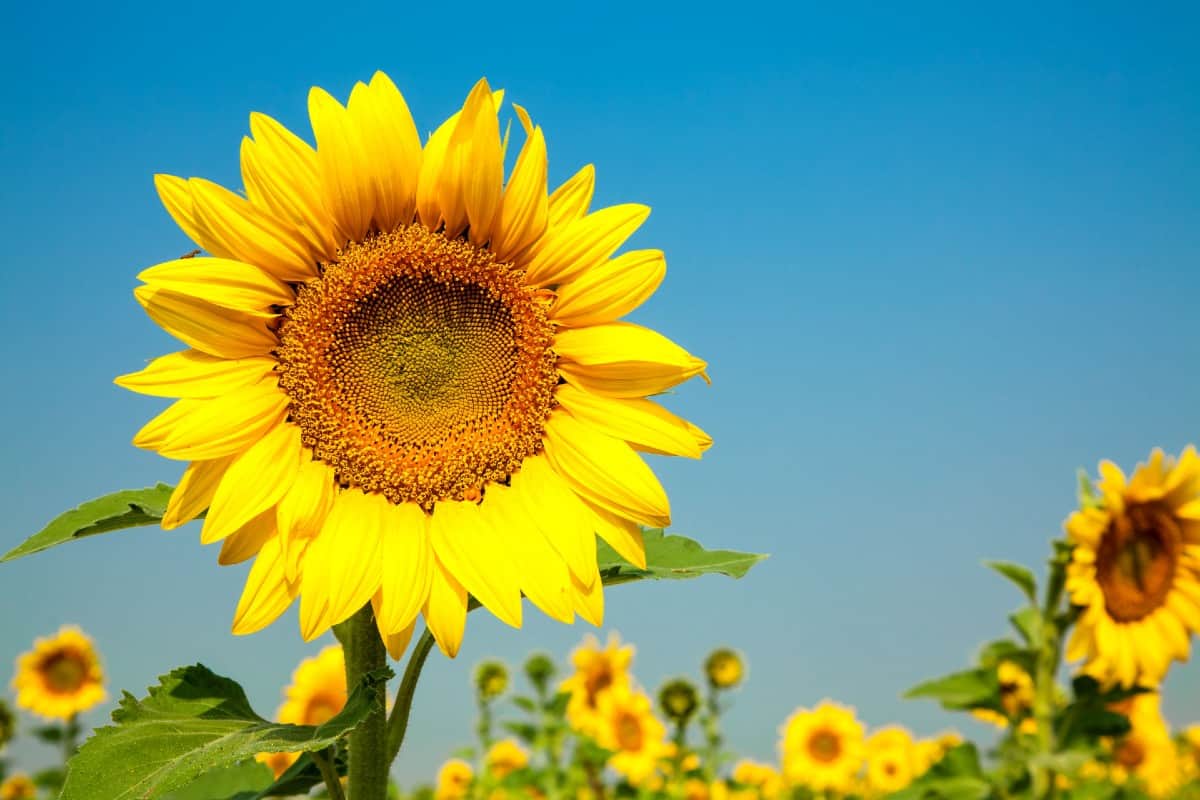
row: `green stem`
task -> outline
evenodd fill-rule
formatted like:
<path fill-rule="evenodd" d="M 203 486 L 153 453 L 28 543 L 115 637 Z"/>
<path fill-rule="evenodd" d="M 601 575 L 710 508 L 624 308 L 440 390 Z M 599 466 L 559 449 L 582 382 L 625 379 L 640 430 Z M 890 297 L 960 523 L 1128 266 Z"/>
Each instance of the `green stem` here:
<path fill-rule="evenodd" d="M 424 663 L 435 643 L 434 637 L 426 628 L 409 658 L 390 717 L 387 722 L 387 761 L 389 765 L 395 760 L 404 742 L 415 691 Z"/>
<path fill-rule="evenodd" d="M 332 800 L 346 800 L 339 777 L 333 764 L 334 758 L 332 748 L 326 748 L 320 751 L 314 751 L 310 754 L 313 761 L 319 769 L 331 799 Z"/>
<path fill-rule="evenodd" d="M 1066 560 L 1060 556 L 1051 560 L 1040 624 L 1034 685 L 1033 715 L 1037 726 L 1037 752 L 1043 759 L 1033 772 L 1033 795 L 1037 798 L 1052 798 L 1056 788 L 1055 772 L 1045 761 L 1057 751 L 1053 727 L 1056 679 L 1061 653 L 1062 632 L 1059 627 L 1059 613 L 1066 577 Z"/>
<path fill-rule="evenodd" d="M 65 768 L 68 762 L 74 755 L 78 747 L 77 742 L 80 731 L 80 727 L 77 715 L 71 715 L 64 727 L 63 732 L 63 763 Z"/>
<path fill-rule="evenodd" d="M 349 758 L 348 771 L 350 796 L 357 800 L 386 800 L 390 762 L 387 758 L 386 682 L 382 681 L 372 690 L 377 694 L 378 710 L 372 713 L 349 734 Z M 347 621 L 337 626 L 336 633 L 344 648 L 348 687 L 358 686 L 366 674 L 387 667 L 386 649 L 378 631 L 371 605 L 368 603 Z"/>
<path fill-rule="evenodd" d="M 718 724 L 719 713 L 718 692 L 717 688 L 710 684 L 706 704 L 706 712 L 702 722 L 706 738 L 706 755 L 703 766 L 704 775 L 710 782 L 715 779 L 720 766 L 717 762 L 719 757 L 721 741 Z"/>

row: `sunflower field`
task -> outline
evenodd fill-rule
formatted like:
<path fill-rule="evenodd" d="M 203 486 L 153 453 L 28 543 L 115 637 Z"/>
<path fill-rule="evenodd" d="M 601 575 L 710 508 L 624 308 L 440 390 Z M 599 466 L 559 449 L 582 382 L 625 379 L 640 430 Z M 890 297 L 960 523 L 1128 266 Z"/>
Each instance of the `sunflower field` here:
<path fill-rule="evenodd" d="M 1173 731 L 1163 717 L 1163 682 L 1200 632 L 1200 457 L 1191 446 L 1176 456 L 1157 450 L 1129 472 L 1108 461 L 1079 478 L 1079 496 L 1041 570 L 1001 561 L 988 566 L 1013 587 L 1020 605 L 968 663 L 910 688 L 906 695 L 995 726 L 995 740 L 973 742 L 953 730 L 920 737 L 901 724 L 866 727 L 848 697 L 792 701 L 778 718 L 777 758 L 768 763 L 742 757 L 722 723 L 750 675 L 749 655 L 720 644 L 685 677 L 638 675 L 634 642 L 586 635 L 571 653 L 533 652 L 519 665 L 483 660 L 470 681 L 477 722 L 438 766 L 431 785 L 399 785 L 391 770 L 406 741 L 428 658 L 457 658 L 472 611 L 517 628 L 535 613 L 564 624 L 621 625 L 605 615 L 605 595 L 628 583 L 750 576 L 765 555 L 711 547 L 671 532 L 671 502 L 649 462 L 662 455 L 699 460 L 714 442 L 708 432 L 669 409 L 676 387 L 709 379 L 707 362 L 657 330 L 624 319 L 658 290 L 667 269 L 661 249 L 623 249 L 650 211 L 638 202 L 594 208 L 596 173 L 588 164 L 555 188 L 549 182 L 546 134 L 531 112 L 482 79 L 453 113 L 423 138 L 405 97 L 380 71 L 340 99 L 317 87 L 307 95 L 313 143 L 266 114 L 253 113 L 239 152 L 240 183 L 229 188 L 199 177 L 154 176 L 159 200 L 195 250 L 140 270 L 134 297 L 147 316 L 182 347 L 114 379 L 124 390 L 170 401 L 133 436 L 133 445 L 183 466 L 178 483 L 115 491 L 61 514 L 3 556 L 6 563 L 75 541 L 145 525 L 170 530 L 198 522 L 200 544 L 217 544 L 219 565 L 251 564 L 231 622 L 233 635 L 255 635 L 296 605 L 303 642 L 333 634 L 296 667 L 277 710 L 254 709 L 240 683 L 201 664 L 170 669 L 141 696 L 122 691 L 107 725 L 86 731 L 79 716 L 110 698 L 99 643 L 69 624 L 17 655 L 10 702 L 0 703 L 0 747 L 19 735 L 55 749 L 54 766 L 35 771 L 0 761 L 0 800 L 231 800 L 315 796 L 344 800 L 727 800 L 1200 798 L 1200 726 Z M 14 708 L 40 719 L 36 726 L 17 725 Z"/>

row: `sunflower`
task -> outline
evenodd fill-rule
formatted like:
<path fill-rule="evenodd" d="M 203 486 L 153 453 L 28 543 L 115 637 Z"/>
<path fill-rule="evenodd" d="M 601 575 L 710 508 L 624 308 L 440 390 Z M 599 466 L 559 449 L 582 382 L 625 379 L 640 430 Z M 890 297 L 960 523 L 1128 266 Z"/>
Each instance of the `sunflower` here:
<path fill-rule="evenodd" d="M 613 686 L 599 696 L 597 710 L 602 723 L 594 734 L 597 744 L 613 753 L 607 764 L 622 775 L 634 786 L 642 786 L 655 776 L 660 761 L 670 756 L 675 751 L 666 740 L 666 728 L 652 713 L 650 698 L 645 693 L 633 691 L 626 686 Z"/>
<path fill-rule="evenodd" d="M 946 731 L 932 738 L 920 740 L 916 743 L 914 752 L 915 766 L 915 775 L 919 776 L 941 760 L 950 750 L 961 744 L 963 740 L 959 733 L 952 731 Z"/>
<path fill-rule="evenodd" d="M 634 653 L 633 645 L 621 645 L 619 636 L 615 633 L 610 635 L 607 646 L 602 649 L 597 639 L 589 634 L 581 645 L 572 652 L 571 659 L 576 672 L 560 684 L 560 691 L 570 693 L 565 715 L 574 729 L 593 736 L 605 722 L 599 712 L 599 699 L 607 691 L 613 688 L 628 688 L 630 681 L 628 672 Z"/>
<path fill-rule="evenodd" d="M 19 656 L 12 687 L 16 694 L 17 706 L 47 718 L 66 721 L 104 701 L 107 696 L 103 687 L 103 674 L 98 655 L 90 638 L 76 626 L 62 626 L 54 636 L 36 639 L 33 649 Z"/>
<path fill-rule="evenodd" d="M 37 795 L 37 786 L 30 777 L 23 773 L 15 773 L 0 783 L 0 800 L 34 800 Z"/>
<path fill-rule="evenodd" d="M 780 745 L 784 773 L 790 782 L 807 786 L 818 791 L 830 790 L 845 791 L 852 783 L 864 760 L 864 732 L 862 724 L 857 720 L 853 710 L 825 699 L 812 710 L 800 708 L 793 713 L 781 728 L 782 739 Z"/>
<path fill-rule="evenodd" d="M 496 778 L 501 779 L 516 770 L 526 767 L 529 761 L 529 756 L 527 751 L 513 739 L 504 739 L 494 743 L 489 749 L 486 755 L 486 762 L 488 769 Z"/>
<path fill-rule="evenodd" d="M 504 98 L 482 79 L 422 146 L 406 103 L 388 76 L 377 72 L 368 84 L 356 84 L 345 106 L 317 87 L 308 96 L 315 148 L 267 116 L 253 113 L 240 153 L 245 197 L 202 179 L 156 176 L 159 195 L 175 223 L 212 257 L 179 259 L 145 269 L 134 295 L 152 319 L 188 346 L 116 381 L 132 391 L 179 399 L 135 435 L 134 445 L 189 463 L 162 520 L 170 530 L 206 512 L 200 541 L 222 543 L 221 564 L 256 558 L 232 624 L 235 634 L 254 632 L 273 622 L 299 595 L 301 634 L 310 641 L 369 602 L 395 656 L 420 612 L 445 653 L 455 655 L 462 639 L 469 594 L 512 627 L 522 625 L 522 594 L 552 618 L 570 623 L 577 614 L 598 625 L 604 611 L 594 537 L 597 533 L 633 565 L 646 564 L 639 525 L 662 527 L 671 521 L 667 495 L 640 453 L 698 457 L 712 442 L 704 432 L 648 398 L 705 372 L 705 363 L 653 330 L 619 319 L 651 295 L 666 273 L 663 253 L 651 249 L 614 255 L 647 217 L 647 207 L 628 203 L 590 212 L 595 170 L 589 165 L 549 194 L 545 137 L 521 106 L 513 106 L 526 138 L 506 180 L 498 114 Z"/>
<path fill-rule="evenodd" d="M 866 778 L 867 784 L 876 794 L 888 794 L 899 791 L 907 786 L 917 774 L 918 756 L 915 742 L 907 730 L 897 726 L 891 726 L 879 729 L 866 742 L 867 760 Z"/>
<path fill-rule="evenodd" d="M 1020 724 L 1019 731 L 1030 732 L 1027 723 L 1030 718 L 1026 716 L 1032 708 L 1034 697 L 1034 686 L 1032 678 L 1026 670 L 1014 662 L 1005 660 L 1000 662 L 996 667 L 1002 713 L 990 708 L 973 709 L 971 713 L 975 718 L 1005 729 L 1013 719 L 1025 718 Z"/>
<path fill-rule="evenodd" d="M 743 759 L 734 765 L 732 772 L 733 780 L 744 786 L 751 787 L 757 791 L 757 796 L 765 800 L 774 800 L 782 791 L 782 778 L 779 772 L 772 766 L 747 759 Z"/>
<path fill-rule="evenodd" d="M 474 777 L 474 773 L 470 765 L 462 759 L 453 758 L 446 761 L 438 772 L 434 797 L 438 800 L 460 800 L 468 794 Z"/>
<path fill-rule="evenodd" d="M 291 684 L 284 689 L 285 700 L 277 711 L 278 722 L 300 725 L 319 726 L 340 712 L 344 707 L 348 697 L 343 649 L 341 645 L 329 645 L 316 656 L 303 660 L 294 671 Z M 256 760 L 267 765 L 279 776 L 298 759 L 300 753 L 264 753 L 256 755 Z"/>
<path fill-rule="evenodd" d="M 736 651 L 728 648 L 721 648 L 712 652 L 707 658 L 704 665 L 707 677 L 711 685 L 716 688 L 726 689 L 736 687 L 744 678 L 745 669 L 743 657 Z"/>
<path fill-rule="evenodd" d="M 1158 798 L 1172 796 L 1180 781 L 1182 772 L 1179 754 L 1160 709 L 1160 697 L 1156 692 L 1134 696 L 1131 702 L 1121 708 L 1132 723 L 1130 731 L 1110 744 L 1112 761 L 1109 777 L 1115 784 L 1123 784 L 1132 778 L 1142 783 L 1149 795 Z"/>
<path fill-rule="evenodd" d="M 1069 540 L 1075 545 L 1066 585 L 1073 604 L 1083 609 L 1066 648 L 1068 660 L 1084 660 L 1083 670 L 1100 680 L 1125 685 L 1157 685 L 1162 680 L 1172 660 L 1186 660 L 1190 652 L 1189 634 L 1200 629 L 1200 461 L 1193 447 L 1187 447 L 1177 461 L 1156 448 L 1147 464 L 1140 464 L 1129 481 L 1117 466 L 1107 461 L 1100 463 L 1099 497 L 1071 515 L 1065 524 Z"/>

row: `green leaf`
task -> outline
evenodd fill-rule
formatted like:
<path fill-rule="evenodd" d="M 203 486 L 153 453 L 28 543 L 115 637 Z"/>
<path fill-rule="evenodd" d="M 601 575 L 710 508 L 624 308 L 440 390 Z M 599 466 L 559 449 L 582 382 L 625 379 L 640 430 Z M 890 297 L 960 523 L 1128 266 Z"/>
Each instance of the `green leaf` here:
<path fill-rule="evenodd" d="M 515 696 L 510 699 L 516 706 L 529 713 L 533 713 L 537 711 L 537 704 L 533 699 L 523 696 Z"/>
<path fill-rule="evenodd" d="M 30 732 L 33 736 L 43 742 L 49 744 L 56 744 L 62 742 L 64 738 L 64 732 L 63 728 L 57 725 L 47 725 L 34 728 Z"/>
<path fill-rule="evenodd" d="M 1102 496 L 1097 493 L 1095 485 L 1088 474 L 1086 470 L 1081 468 L 1077 470 L 1078 492 L 1078 501 L 1081 508 L 1092 508 L 1101 506 L 1103 502 Z"/>
<path fill-rule="evenodd" d="M 1076 721 L 1076 729 L 1085 736 L 1120 736 L 1128 733 L 1131 728 L 1131 723 L 1125 715 L 1111 710 L 1099 708 L 1088 708 L 1081 711 Z"/>
<path fill-rule="evenodd" d="M 723 574 L 735 578 L 742 578 L 751 567 L 768 556 L 764 555 L 722 550 L 707 550 L 697 542 L 684 536 L 664 533 L 662 529 L 642 528 L 648 568 L 640 569 L 623 560 L 604 540 L 598 540 L 598 562 L 604 585 L 611 585 L 646 579 L 685 579 L 713 573 Z"/>
<path fill-rule="evenodd" d="M 308 794 L 314 786 L 323 784 L 323 777 L 310 753 L 303 753 L 280 777 L 259 793 L 257 798 L 280 797 L 290 797 Z M 345 758 L 340 755 L 335 761 L 335 767 L 339 775 L 345 775 L 347 766 Z"/>
<path fill-rule="evenodd" d="M 536 726 L 531 724 L 507 721 L 501 724 L 504 728 L 515 735 L 527 744 L 531 744 L 536 741 L 538 731 Z"/>
<path fill-rule="evenodd" d="M 39 532 L 0 558 L 0 562 L 9 561 L 44 550 L 69 541 L 117 530 L 160 523 L 174 487 L 160 483 L 153 487 L 121 491 L 88 501 L 76 508 L 61 514 L 49 523 Z"/>
<path fill-rule="evenodd" d="M 37 787 L 43 789 L 52 789 L 54 794 L 61 788 L 65 775 L 64 770 L 60 767 L 50 767 L 37 772 L 32 776 L 32 780 Z"/>
<path fill-rule="evenodd" d="M 69 762 L 66 782 L 60 800 L 91 800 L 100 796 L 114 800 L 152 800 L 181 789 L 209 771 L 235 765 L 261 752 L 287 752 L 319 750 L 332 745 L 380 707 L 374 689 L 391 675 L 390 670 L 372 672 L 352 691 L 342 712 L 318 727 L 271 723 L 253 711 L 240 685 L 199 665 L 177 669 L 162 678 L 142 701 L 126 693 L 112 716 L 114 725 L 98 729 Z"/>
<path fill-rule="evenodd" d="M 1028 606 L 1009 615 L 1009 621 L 1027 643 L 1034 646 L 1039 642 L 1042 619 L 1040 610 L 1032 606 Z"/>
<path fill-rule="evenodd" d="M 1010 562 L 996 561 L 984 562 L 989 567 L 1018 586 L 1030 601 L 1036 604 L 1036 580 L 1032 572 L 1024 566 Z"/>
<path fill-rule="evenodd" d="M 263 764 L 251 760 L 205 773 L 180 790 L 172 792 L 165 796 L 165 800 L 255 800 L 273 781 L 271 770 Z"/>
<path fill-rule="evenodd" d="M 904 698 L 930 698 L 938 700 L 946 709 L 960 710 L 988 704 L 998 696 L 999 684 L 995 669 L 973 669 L 952 674 L 922 683 L 910 689 L 904 694 Z"/>

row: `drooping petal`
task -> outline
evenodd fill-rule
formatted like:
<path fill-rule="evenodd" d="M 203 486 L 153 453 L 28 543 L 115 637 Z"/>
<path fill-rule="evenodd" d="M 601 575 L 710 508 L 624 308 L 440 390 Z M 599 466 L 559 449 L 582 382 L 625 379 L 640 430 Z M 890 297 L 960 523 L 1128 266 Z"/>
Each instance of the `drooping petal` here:
<path fill-rule="evenodd" d="M 241 563 L 255 556 L 267 540 L 277 537 L 274 509 L 269 509 L 254 517 L 223 539 L 218 558 L 219 565 L 226 566 Z"/>
<path fill-rule="evenodd" d="M 415 628 L 416 620 L 415 618 L 403 629 L 397 633 L 389 633 L 382 626 L 380 611 L 382 604 L 382 591 L 375 593 L 371 601 L 377 628 L 390 658 L 397 661 L 401 659 L 410 641 Z"/>
<path fill-rule="evenodd" d="M 308 545 L 301 577 L 303 589 L 301 595 L 300 622 L 302 637 L 309 641 L 350 616 L 370 600 L 381 584 L 381 545 L 383 532 L 387 519 L 384 506 L 388 503 L 382 496 L 365 494 L 356 488 L 339 492 L 325 521 L 323 529 Z"/>
<path fill-rule="evenodd" d="M 588 390 L 617 397 L 641 397 L 659 393 L 697 375 L 703 375 L 707 364 L 655 331 L 628 322 L 615 322 L 602 325 L 559 330 L 555 338 L 554 349 L 561 357 L 558 370 L 571 381 Z"/>
<path fill-rule="evenodd" d="M 604 601 L 602 581 L 597 571 L 590 582 L 584 582 L 572 576 L 573 584 L 573 598 L 576 612 L 587 621 L 593 625 L 599 627 L 603 624 L 604 614 Z"/>
<path fill-rule="evenodd" d="M 389 521 L 383 533 L 381 604 L 378 612 L 381 629 L 392 635 L 410 627 L 428 598 L 433 569 L 433 556 L 430 541 L 428 515 L 413 502 L 387 506 Z"/>
<path fill-rule="evenodd" d="M 426 624 L 444 655 L 453 659 L 460 648 L 465 628 L 467 609 L 467 591 L 435 556 L 429 597 L 423 611 Z"/>
<path fill-rule="evenodd" d="M 515 498 L 523 507 L 526 514 L 550 545 L 564 560 L 571 572 L 580 580 L 589 580 L 596 567 L 596 547 L 594 521 L 577 494 L 570 489 L 565 478 L 557 473 L 543 453 L 524 460 L 519 471 L 511 477 L 511 491 Z"/>
<path fill-rule="evenodd" d="M 520 565 L 519 576 L 520 589 L 532 603 L 553 619 L 570 624 L 574 618 L 571 576 L 563 557 L 553 548 L 540 530 L 533 516 L 518 496 L 508 487 L 499 484 L 488 487 L 486 502 L 496 521 L 496 526 L 511 552 L 516 563 Z"/>
<path fill-rule="evenodd" d="M 281 538 L 281 547 L 287 566 L 287 578 L 295 581 L 298 563 L 292 550 L 300 545 L 299 540 L 308 539 L 318 534 L 337 494 L 334 472 L 328 465 L 313 458 L 311 451 L 306 448 L 301 453 L 300 466 L 290 488 L 282 497 L 276 507 L 276 519 Z"/>
<path fill-rule="evenodd" d="M 525 279 L 528 284 L 538 286 L 567 283 L 578 278 L 607 260 L 636 231 L 649 215 L 651 209 L 641 204 L 625 204 L 602 209 L 569 223 L 554 235 L 528 264 Z"/>
<path fill-rule="evenodd" d="M 117 377 L 113 383 L 135 392 L 159 397 L 194 398 L 215 397 L 237 388 L 253 384 L 266 377 L 274 368 L 275 360 L 267 356 L 229 359 L 215 357 L 201 351 L 189 349 L 162 356 L 152 361 L 142 370 Z"/>
<path fill-rule="evenodd" d="M 665 492 L 651 469 L 626 443 L 597 432 L 565 413 L 554 413 L 546 423 L 546 454 L 556 471 L 568 479 L 572 489 L 583 498 L 618 515 L 651 527 L 668 527 L 670 520 L 669 503 Z"/>
<path fill-rule="evenodd" d="M 191 347 L 217 357 L 233 359 L 264 355 L 279 345 L 277 337 L 267 326 L 268 317 L 260 313 L 250 313 L 230 310 L 191 296 L 142 285 L 134 290 L 135 297 L 150 318 L 172 335 Z"/>
<path fill-rule="evenodd" d="M 171 261 L 159 264 L 142 271 L 137 277 L 150 286 L 194 297 L 231 310 L 275 314 L 269 310 L 273 306 L 290 305 L 295 299 L 295 294 L 287 284 L 258 267 L 238 261 L 220 258 L 192 258 Z"/>
<path fill-rule="evenodd" d="M 577 279 L 556 288 L 557 297 L 551 309 L 551 316 L 558 324 L 575 327 L 599 324 L 616 320 L 638 307 L 653 294 L 665 277 L 666 263 L 661 250 L 639 250 L 626 253 L 586 272 Z"/>
<path fill-rule="evenodd" d="M 213 399 L 186 399 L 178 401 L 148 423 L 134 438 L 134 446 L 154 450 L 165 457 L 181 460 L 210 460 L 238 453 L 249 447 L 283 419 L 289 402 L 287 397 L 272 380 L 267 380 Z"/>
<path fill-rule="evenodd" d="M 225 471 L 236 456 L 227 456 L 211 460 L 192 462 L 187 468 L 174 490 L 162 517 L 161 526 L 164 530 L 173 530 L 193 520 L 209 506 Z"/>
<path fill-rule="evenodd" d="M 641 569 L 645 569 L 647 565 L 644 542 L 640 527 L 633 521 L 626 519 L 592 503 L 584 501 L 596 516 L 596 531 L 623 559 Z"/>
<path fill-rule="evenodd" d="M 431 519 L 430 534 L 433 548 L 439 560 L 483 606 L 504 622 L 514 627 L 520 627 L 522 618 L 517 568 L 503 539 L 493 527 L 491 518 L 479 504 L 463 501 L 443 501 L 436 505 Z"/>
<path fill-rule="evenodd" d="M 295 587 L 285 579 L 278 537 L 264 541 L 248 576 L 234 616 L 232 631 L 235 635 L 245 635 L 259 631 L 274 621 L 288 608 L 295 596 Z"/>
<path fill-rule="evenodd" d="M 317 145 L 318 167 L 326 205 L 336 223 L 341 241 L 361 241 L 368 231 L 374 210 L 374 184 L 367 150 L 351 115 L 339 102 L 321 88 L 315 86 L 309 93 L 309 113 Z"/>
<path fill-rule="evenodd" d="M 555 396 L 561 406 L 583 423 L 611 437 L 623 440 L 638 448 L 664 454 L 698 458 L 711 442 L 711 438 L 685 420 L 667 411 L 654 401 L 640 398 L 625 399 L 613 398 L 591 393 L 569 384 L 563 384 L 556 388 Z"/>
<path fill-rule="evenodd" d="M 203 545 L 221 540 L 256 516 L 273 507 L 292 486 L 300 467 L 301 439 L 299 426 L 285 423 L 273 427 L 254 444 L 234 460 L 223 477 L 207 513 L 201 537 Z M 271 527 L 275 526 L 275 516 L 272 512 Z"/>

